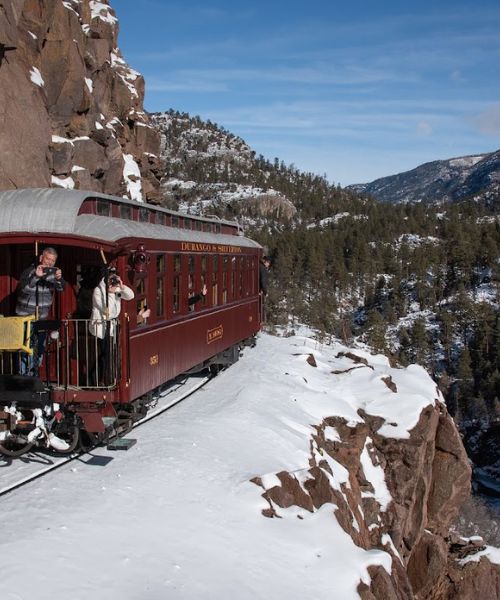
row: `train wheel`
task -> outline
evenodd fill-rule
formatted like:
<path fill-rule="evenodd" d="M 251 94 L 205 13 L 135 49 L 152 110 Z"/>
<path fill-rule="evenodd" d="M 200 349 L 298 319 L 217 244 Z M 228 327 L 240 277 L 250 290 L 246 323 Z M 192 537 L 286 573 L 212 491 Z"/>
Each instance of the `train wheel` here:
<path fill-rule="evenodd" d="M 0 454 L 10 457 L 18 457 L 27 452 L 34 446 L 34 442 L 27 442 L 13 436 L 14 438 L 5 440 L 0 443 Z"/>
<path fill-rule="evenodd" d="M 83 452 L 88 452 L 96 446 L 102 441 L 99 435 L 89 432 L 82 430 L 80 433 L 79 440 L 80 450 Z"/>

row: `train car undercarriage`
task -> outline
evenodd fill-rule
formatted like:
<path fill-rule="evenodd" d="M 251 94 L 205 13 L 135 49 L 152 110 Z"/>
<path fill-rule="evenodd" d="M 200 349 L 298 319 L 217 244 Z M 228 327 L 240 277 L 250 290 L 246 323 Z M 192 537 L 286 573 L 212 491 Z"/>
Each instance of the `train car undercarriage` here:
<path fill-rule="evenodd" d="M 0 454 L 9 457 L 18 457 L 34 448 L 49 450 L 58 454 L 69 454 L 78 450 L 86 450 L 124 435 L 148 413 L 166 387 L 166 383 L 129 402 L 123 402 L 115 395 L 120 374 L 118 336 L 112 341 L 104 357 L 99 355 L 95 340 L 87 334 L 89 323 L 82 320 L 51 321 L 45 348 L 41 357 L 37 357 L 33 333 L 32 320 L 15 317 L 0 317 Z M 254 346 L 256 340 L 252 337 L 217 354 L 189 370 L 185 375 L 206 371 L 212 376 L 238 360 L 242 345 Z M 35 373 L 21 374 L 22 365 L 25 360 L 39 365 Z M 61 394 L 77 396 L 77 391 L 81 399 L 77 402 L 57 402 Z"/>

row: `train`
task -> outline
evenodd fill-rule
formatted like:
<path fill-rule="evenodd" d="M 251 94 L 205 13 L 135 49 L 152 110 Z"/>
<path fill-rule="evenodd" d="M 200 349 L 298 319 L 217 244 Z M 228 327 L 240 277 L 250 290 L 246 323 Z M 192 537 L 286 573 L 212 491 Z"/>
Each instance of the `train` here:
<path fill-rule="evenodd" d="M 53 453 L 69 453 L 123 436 L 147 411 L 163 388 L 181 375 L 205 370 L 215 372 L 237 361 L 243 346 L 253 346 L 262 325 L 262 296 L 259 290 L 259 265 L 263 247 L 245 236 L 238 222 L 182 213 L 154 205 L 95 192 L 60 188 L 34 188 L 0 191 L 0 454 L 15 458 L 35 448 L 50 448 Z M 57 266 L 66 282 L 63 292 L 53 294 L 49 315 L 16 315 L 19 279 L 25 267 L 39 264 L 45 248 L 57 250 Z M 96 287 L 116 276 L 135 293 L 133 299 L 121 302 L 120 314 L 102 323 L 112 334 L 99 339 L 92 327 L 92 297 Z M 36 336 L 44 331 L 37 372 L 23 372 L 22 363 L 36 354 Z"/>

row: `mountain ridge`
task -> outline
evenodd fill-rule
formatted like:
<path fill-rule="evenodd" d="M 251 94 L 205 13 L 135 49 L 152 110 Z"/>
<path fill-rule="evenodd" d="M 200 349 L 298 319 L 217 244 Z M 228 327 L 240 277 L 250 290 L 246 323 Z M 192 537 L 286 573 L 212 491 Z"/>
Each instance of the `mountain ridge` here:
<path fill-rule="evenodd" d="M 359 193 L 370 195 L 379 201 L 391 203 L 414 203 L 419 202 L 431 204 L 441 204 L 445 202 L 455 202 L 471 198 L 477 201 L 487 201 L 498 198 L 500 190 L 500 150 L 488 153 L 462 156 L 428 162 L 408 171 L 380 178 L 368 183 L 349 185 L 348 188 Z"/>

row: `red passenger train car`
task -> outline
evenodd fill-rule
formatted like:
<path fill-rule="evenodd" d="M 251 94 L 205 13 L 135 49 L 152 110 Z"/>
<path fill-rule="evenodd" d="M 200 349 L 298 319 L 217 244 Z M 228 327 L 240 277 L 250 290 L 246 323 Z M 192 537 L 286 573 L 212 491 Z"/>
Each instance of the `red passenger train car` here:
<path fill-rule="evenodd" d="M 253 344 L 262 323 L 259 290 L 259 264 L 262 248 L 244 235 L 236 222 L 177 213 L 160 207 L 96 193 L 61 189 L 27 189 L 0 192 L 0 431 L 0 452 L 13 456 L 21 454 L 33 446 L 52 446 L 62 451 L 72 451 L 78 443 L 105 440 L 124 431 L 147 411 L 151 396 L 179 374 L 234 363 L 243 344 Z M 21 273 L 29 264 L 36 263 L 46 247 L 55 248 L 66 285 L 63 292 L 54 294 L 50 315 L 43 322 L 15 316 L 17 286 Z M 113 324 L 115 335 L 108 340 L 105 355 L 92 331 L 90 313 L 93 288 L 115 272 L 135 294 L 134 300 L 122 301 L 121 313 Z M 47 331 L 43 357 L 37 376 L 21 374 L 20 364 L 24 356 L 33 353 L 33 333 L 38 329 Z M 190 298 L 206 286 L 207 294 L 192 305 Z M 149 318 L 142 323 L 139 314 L 148 307 Z"/>

